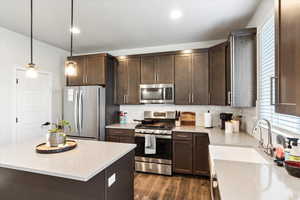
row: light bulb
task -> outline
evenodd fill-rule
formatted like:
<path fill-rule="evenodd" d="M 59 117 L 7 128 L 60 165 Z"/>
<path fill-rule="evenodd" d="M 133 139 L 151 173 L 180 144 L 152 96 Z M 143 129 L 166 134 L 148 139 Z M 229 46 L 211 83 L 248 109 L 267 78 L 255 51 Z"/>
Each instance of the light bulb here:
<path fill-rule="evenodd" d="M 81 32 L 79 28 L 75 26 L 73 26 L 70 30 L 71 32 L 75 34 L 79 34 Z"/>
<path fill-rule="evenodd" d="M 30 68 L 32 67 L 28 68 L 27 68 L 26 72 L 26 76 L 29 78 L 37 78 L 38 77 L 38 73 L 36 69 L 34 68 Z"/>
<path fill-rule="evenodd" d="M 170 17 L 172 20 L 176 20 L 182 17 L 182 12 L 179 10 L 173 10 L 172 12 L 171 10 Z"/>
<path fill-rule="evenodd" d="M 74 61 L 66 61 L 65 64 L 65 75 L 68 76 L 77 76 L 77 63 Z"/>

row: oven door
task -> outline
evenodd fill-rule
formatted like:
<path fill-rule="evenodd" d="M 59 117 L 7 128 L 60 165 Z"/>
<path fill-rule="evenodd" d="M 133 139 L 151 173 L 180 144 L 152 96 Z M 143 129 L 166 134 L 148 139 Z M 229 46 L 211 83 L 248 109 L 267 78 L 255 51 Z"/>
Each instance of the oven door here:
<path fill-rule="evenodd" d="M 135 137 L 135 143 L 137 146 L 135 150 L 135 155 L 137 159 L 156 160 L 154 161 L 160 163 L 171 164 L 172 162 L 172 142 L 171 135 L 157 135 L 156 138 L 156 154 L 145 154 L 145 134 L 137 134 L 136 132 Z"/>

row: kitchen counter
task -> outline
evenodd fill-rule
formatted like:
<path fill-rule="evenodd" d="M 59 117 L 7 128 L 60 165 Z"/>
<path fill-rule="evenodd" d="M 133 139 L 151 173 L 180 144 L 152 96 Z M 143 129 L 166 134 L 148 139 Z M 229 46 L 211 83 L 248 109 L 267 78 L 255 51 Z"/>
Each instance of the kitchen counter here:
<path fill-rule="evenodd" d="M 299 183 L 300 179 L 290 176 L 284 168 L 280 168 L 274 165 L 272 161 L 268 164 L 250 163 L 219 160 L 214 160 L 214 165 L 217 175 L 219 186 L 220 194 L 222 200 L 292 200 L 300 200 L 300 185 Z"/>
<path fill-rule="evenodd" d="M 220 145 L 241 146 L 257 146 L 257 141 L 255 138 L 244 132 L 235 133 L 231 134 L 225 134 L 224 130 L 221 129 L 216 127 L 214 128 L 206 128 L 198 126 L 182 126 L 180 127 L 173 127 L 175 128 L 171 131 L 181 132 L 200 133 L 205 133 L 209 135 L 210 143 L 212 145 Z M 134 124 L 115 124 L 106 126 L 106 128 L 121 129 L 133 129 L 137 125 L 133 123 Z"/>
<path fill-rule="evenodd" d="M 136 127 L 137 123 L 129 123 L 127 124 L 117 124 L 107 125 L 106 128 L 119 129 L 135 129 L 135 125 Z"/>
<path fill-rule="evenodd" d="M 19 144 L 15 144 L 5 145 L 0 147 L 0 168 L 6 168 L 33 173 L 46 175 L 86 182 L 119 159 L 133 150 L 137 146 L 134 144 L 125 144 L 115 143 L 84 140 L 77 140 L 78 146 L 73 150 L 66 152 L 54 154 L 39 154 L 35 152 L 35 146 L 43 142 L 44 139 L 39 138 Z"/>
<path fill-rule="evenodd" d="M 242 131 L 238 133 L 228 134 L 226 134 L 224 130 L 221 129 L 216 127 L 214 128 L 206 128 L 198 126 L 195 127 L 191 126 L 182 126 L 180 127 L 176 127 L 172 130 L 178 132 L 203 133 L 207 133 L 209 135 L 210 145 L 215 145 L 244 146 L 257 146 L 257 140 L 253 137 L 246 133 Z"/>

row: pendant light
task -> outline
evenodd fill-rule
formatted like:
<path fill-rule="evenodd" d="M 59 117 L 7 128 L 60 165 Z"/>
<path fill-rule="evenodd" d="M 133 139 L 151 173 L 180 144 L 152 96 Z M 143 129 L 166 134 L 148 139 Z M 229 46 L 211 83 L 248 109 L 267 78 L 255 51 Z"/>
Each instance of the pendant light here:
<path fill-rule="evenodd" d="M 26 76 L 30 78 L 37 78 L 38 74 L 36 65 L 33 62 L 33 0 L 31 0 L 31 29 L 30 46 L 31 49 L 30 54 L 30 62 L 31 63 L 27 64 L 26 69 Z"/>
<path fill-rule="evenodd" d="M 65 63 L 65 72 L 66 76 L 77 76 L 77 64 L 74 60 L 67 60 Z M 73 53 L 73 31 L 70 31 L 71 35 L 70 52 L 70 58 L 72 59 Z M 73 0 L 71 0 L 71 30 L 72 30 L 74 26 L 73 17 Z"/>

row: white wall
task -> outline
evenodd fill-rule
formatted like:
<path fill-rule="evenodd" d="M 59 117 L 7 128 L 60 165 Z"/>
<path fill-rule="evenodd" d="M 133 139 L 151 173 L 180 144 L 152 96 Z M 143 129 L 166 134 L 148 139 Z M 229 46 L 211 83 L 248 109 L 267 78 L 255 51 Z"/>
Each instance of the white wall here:
<path fill-rule="evenodd" d="M 1 60 L 0 73 L 0 92 L 1 96 L 0 101 L 0 144 L 10 142 L 14 138 L 15 130 L 16 95 L 15 84 L 16 68 L 22 68 L 29 62 L 30 48 L 29 38 L 20 34 L 8 30 L 0 27 L 0 56 Z M 67 55 L 66 51 L 57 48 L 41 42 L 34 41 L 34 63 L 38 65 L 40 71 L 46 71 L 52 73 L 53 83 L 52 115 L 54 120 L 61 115 L 62 101 L 61 92 L 62 94 L 63 76 L 63 67 L 64 61 Z"/>
<path fill-rule="evenodd" d="M 262 26 L 273 16 L 275 11 L 274 6 L 274 0 L 263 0 L 258 7 L 258 8 L 249 22 L 247 27 L 257 27 L 258 30 L 257 39 L 258 37 L 257 44 L 258 49 L 257 54 L 257 64 L 258 62 L 257 69 L 258 74 L 257 81 L 258 79 L 259 80 L 259 75 L 261 59 L 260 56 L 260 35 Z M 253 108 L 245 109 L 242 109 L 242 113 L 245 119 L 246 123 L 246 129 L 248 133 L 251 133 L 257 119 L 259 118 L 257 110 L 257 107 Z M 257 106 L 259 103 L 259 98 L 258 101 Z M 258 81 L 258 83 L 259 85 L 259 81 Z M 259 90 L 258 93 L 259 95 Z"/>

